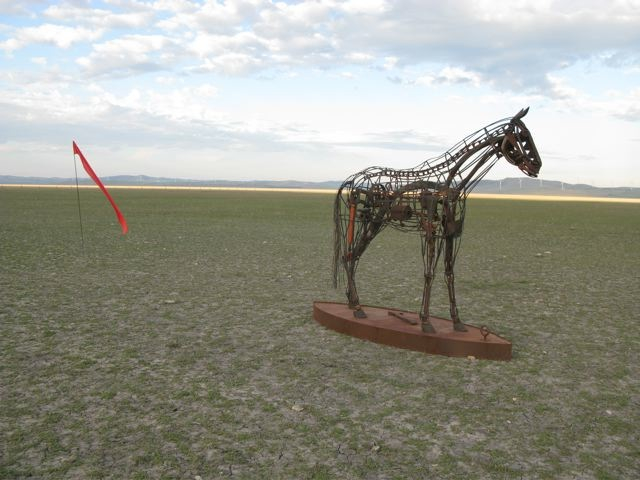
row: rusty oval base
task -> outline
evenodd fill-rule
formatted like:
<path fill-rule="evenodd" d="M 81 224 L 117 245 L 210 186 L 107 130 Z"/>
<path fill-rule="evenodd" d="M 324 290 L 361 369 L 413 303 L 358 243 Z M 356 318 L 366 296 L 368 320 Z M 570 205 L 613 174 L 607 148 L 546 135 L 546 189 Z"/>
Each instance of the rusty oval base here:
<path fill-rule="evenodd" d="M 429 318 L 437 333 L 422 333 L 418 313 L 380 307 L 362 306 L 367 318 L 356 318 L 347 304 L 327 302 L 314 302 L 313 314 L 316 321 L 329 329 L 358 338 L 399 348 L 414 350 L 431 354 L 462 357 L 473 356 L 477 358 L 493 360 L 511 360 L 511 343 L 495 334 L 484 331 L 477 327 L 466 324 L 467 332 L 458 332 L 453 330 L 453 324 L 451 320 L 435 317 Z"/>

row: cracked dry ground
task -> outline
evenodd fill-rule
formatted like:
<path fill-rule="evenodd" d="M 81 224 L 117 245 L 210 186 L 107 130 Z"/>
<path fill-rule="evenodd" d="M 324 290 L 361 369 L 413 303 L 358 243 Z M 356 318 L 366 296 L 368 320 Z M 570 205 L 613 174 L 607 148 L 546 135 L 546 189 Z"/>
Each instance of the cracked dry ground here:
<path fill-rule="evenodd" d="M 0 398 L 0 478 L 8 478 L 458 478 L 632 478 L 640 468 L 640 397 L 638 293 L 640 209 L 637 205 L 470 199 L 457 272 L 459 306 L 464 322 L 486 324 L 513 342 L 514 357 L 511 362 L 474 361 L 423 355 L 356 340 L 322 328 L 311 319 L 312 300 L 343 301 L 342 292 L 330 288 L 331 195 L 268 192 L 115 191 L 132 231 L 123 238 L 100 192 L 82 191 L 85 249 L 80 244 L 74 191 L 64 190 L 0 189 Z M 418 306 L 422 276 L 418 238 L 389 231 L 378 237 L 362 260 L 359 273 L 362 302 L 415 310 Z M 440 282 L 434 286 L 434 314 L 447 316 L 446 287 Z"/>

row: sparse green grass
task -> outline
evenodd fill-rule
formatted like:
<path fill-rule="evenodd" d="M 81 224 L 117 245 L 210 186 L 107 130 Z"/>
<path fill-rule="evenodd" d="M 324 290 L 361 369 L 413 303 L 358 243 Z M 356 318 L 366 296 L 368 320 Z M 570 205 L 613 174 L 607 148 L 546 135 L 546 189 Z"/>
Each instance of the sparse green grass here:
<path fill-rule="evenodd" d="M 113 192 L 129 222 L 131 233 L 122 238 L 110 207 L 97 191 L 81 191 L 86 249 L 80 245 L 75 190 L 0 188 L 0 478 L 270 478 L 550 478 L 633 478 L 640 469 L 640 310 L 639 205 L 470 200 L 456 277 L 463 321 L 486 325 L 513 341 L 514 359 L 509 363 L 446 358 L 393 349 L 344 336 L 318 326 L 310 317 L 313 299 L 343 301 L 342 292 L 330 289 L 331 196 L 309 194 L 118 190 Z M 362 260 L 359 274 L 362 302 L 416 310 L 422 278 L 418 238 L 389 231 L 378 237 Z M 434 314 L 447 315 L 446 289 L 441 281 L 434 286 Z"/>

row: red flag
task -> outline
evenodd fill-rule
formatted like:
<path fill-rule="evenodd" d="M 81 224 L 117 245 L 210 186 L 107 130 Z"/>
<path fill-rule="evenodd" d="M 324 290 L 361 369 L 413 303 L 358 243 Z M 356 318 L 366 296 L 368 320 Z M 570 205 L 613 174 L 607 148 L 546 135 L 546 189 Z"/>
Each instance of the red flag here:
<path fill-rule="evenodd" d="M 73 140 L 73 153 L 78 155 L 86 172 L 96 184 L 100 188 L 111 204 L 115 212 L 122 229 L 122 235 L 126 234 L 128 231 L 128 227 L 125 219 L 115 202 L 99 178 L 93 170 L 75 142 Z"/>

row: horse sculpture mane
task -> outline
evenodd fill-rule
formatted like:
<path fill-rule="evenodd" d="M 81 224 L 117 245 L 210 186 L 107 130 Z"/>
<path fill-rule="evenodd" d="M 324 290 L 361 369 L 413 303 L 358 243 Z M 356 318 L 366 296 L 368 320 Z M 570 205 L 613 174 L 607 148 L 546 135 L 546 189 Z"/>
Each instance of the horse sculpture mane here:
<path fill-rule="evenodd" d="M 360 258 L 375 236 L 388 226 L 402 231 L 418 233 L 422 239 L 422 253 L 425 270 L 425 281 L 420 315 L 423 332 L 433 332 L 429 317 L 430 294 L 436 265 L 444 249 L 445 275 L 448 288 L 451 315 L 455 330 L 466 331 L 464 325 L 460 320 L 456 304 L 453 271 L 464 223 L 466 200 L 469 193 L 502 156 L 530 177 L 536 177 L 541 167 L 541 161 L 530 133 L 522 120 L 528 111 L 528 107 L 509 118 L 493 123 L 464 138 L 445 153 L 409 169 L 370 167 L 347 178 L 338 190 L 334 206 L 334 218 L 335 226 L 333 279 L 336 287 L 341 264 L 346 274 L 346 293 L 350 306 L 357 317 L 367 316 L 360 305 L 355 282 L 355 273 Z"/>

